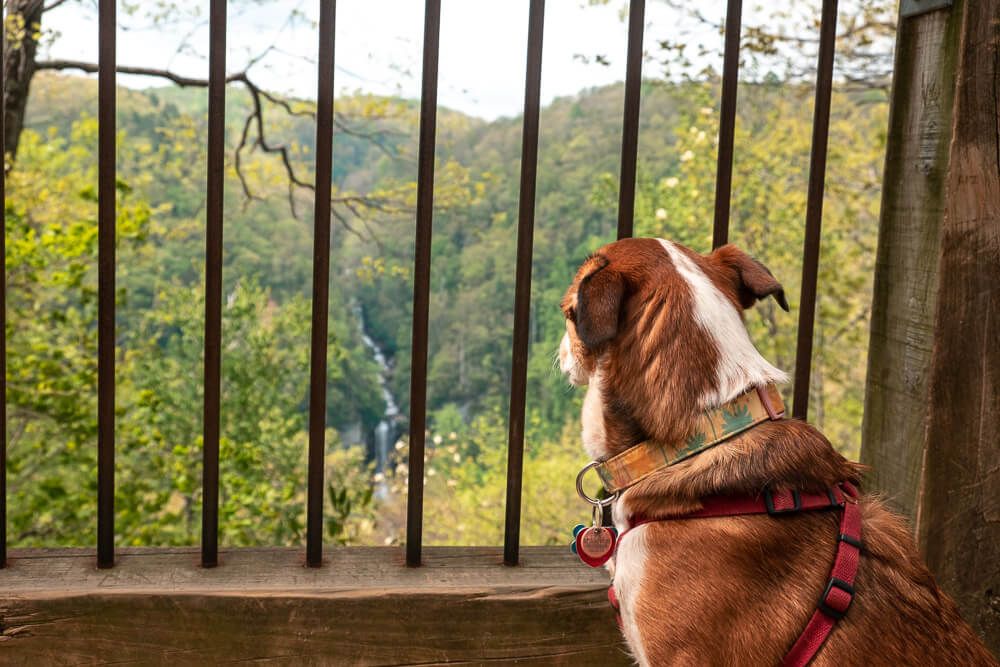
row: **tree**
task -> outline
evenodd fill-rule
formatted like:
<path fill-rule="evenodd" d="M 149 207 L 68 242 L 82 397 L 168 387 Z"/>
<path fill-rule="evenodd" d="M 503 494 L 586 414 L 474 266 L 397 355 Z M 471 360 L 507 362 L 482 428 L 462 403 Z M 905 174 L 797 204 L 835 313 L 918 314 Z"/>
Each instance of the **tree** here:
<path fill-rule="evenodd" d="M 16 158 L 23 129 L 31 85 L 38 72 L 75 70 L 90 73 L 97 73 L 98 63 L 67 60 L 38 60 L 38 47 L 44 36 L 44 15 L 70 3 L 87 4 L 78 0 L 7 0 L 6 39 L 4 46 L 5 118 L 4 150 L 10 161 Z M 245 170 L 245 153 L 258 150 L 279 160 L 286 176 L 289 204 L 295 213 L 295 190 L 314 191 L 313 178 L 301 161 L 292 142 L 277 140 L 272 136 L 274 112 L 290 117 L 315 118 L 315 103 L 286 98 L 267 91 L 256 82 L 252 72 L 275 48 L 274 44 L 263 47 L 246 61 L 242 69 L 227 76 L 227 85 L 238 84 L 249 94 L 252 103 L 246 110 L 239 139 L 233 148 L 232 159 L 245 196 L 253 199 L 254 193 Z M 401 111 L 393 105 L 382 104 L 350 109 L 347 113 L 335 113 L 334 120 L 336 131 L 370 141 L 390 154 L 395 150 L 390 131 L 378 126 L 378 121 L 399 117 Z M 124 14 L 157 24 L 204 25 L 205 18 L 197 5 L 170 1 L 163 3 L 127 2 L 123 4 Z M 334 206 L 333 217 L 350 229 L 349 218 L 377 211 L 394 211 L 405 205 L 397 199 L 373 197 L 363 193 L 339 192 L 335 189 L 331 200 Z M 183 76 L 168 69 L 130 66 L 117 65 L 117 72 L 161 79 L 186 88 L 208 88 L 208 79 Z M 306 20 L 299 10 L 291 10 L 286 20 L 290 23 Z M 187 37 L 181 37 L 176 50 L 193 49 Z M 250 4 L 259 4 L 261 0 L 242 0 Z"/>
<path fill-rule="evenodd" d="M 21 167 L 10 175 L 6 205 L 7 333 L 7 384 L 11 530 L 14 543 L 85 542 L 94 525 L 96 495 L 89 492 L 95 479 L 96 451 L 92 444 L 96 437 L 96 336 L 97 294 L 93 271 L 97 250 L 95 173 L 87 145 L 96 139 L 97 126 L 93 119 L 76 123 L 71 140 L 27 132 L 23 141 Z M 148 233 L 151 210 L 123 181 L 118 188 L 119 202 L 117 231 L 123 251 L 134 248 Z"/>
<path fill-rule="evenodd" d="M 23 132 L 18 168 L 9 174 L 6 206 L 9 493 L 11 542 L 19 546 L 88 544 L 91 540 L 96 512 L 96 275 L 96 164 L 92 154 L 97 132 L 96 120 L 84 116 L 70 124 L 67 137 L 55 126 L 42 135 L 30 128 Z M 118 293 L 116 519 L 119 545 L 191 544 L 199 532 L 201 433 L 200 422 L 201 384 L 197 376 L 203 348 L 203 278 L 196 269 L 190 278 L 169 258 L 170 240 L 187 242 L 183 223 L 187 202 L 182 198 L 152 206 L 147 199 L 152 171 L 160 188 L 196 191 L 186 180 L 190 155 L 172 150 L 177 139 L 184 143 L 187 122 L 178 119 L 156 129 L 172 148 L 163 152 L 149 142 L 122 137 L 120 158 L 124 166 L 118 185 L 119 288 Z M 281 300 L 239 272 L 228 284 L 224 323 L 221 525 L 222 541 L 234 545 L 295 543 L 303 536 L 304 514 L 309 305 L 303 294 L 283 294 Z M 362 448 L 341 445 L 339 434 L 330 429 L 329 535 L 343 542 L 365 539 L 373 529 L 370 474 Z M 381 399 L 376 389 L 366 390 L 366 380 L 373 375 L 342 302 L 333 300 L 335 319 L 328 343 L 331 393 L 336 411 L 330 422 L 339 426 Z"/>
<path fill-rule="evenodd" d="M 815 78 L 815 65 L 819 39 L 819 3 L 800 3 L 785 1 L 744 7 L 741 34 L 741 79 L 761 82 L 769 76 L 788 82 L 812 82 Z M 851 89 L 888 88 L 891 81 L 894 39 L 896 28 L 895 15 L 897 3 L 892 0 L 845 0 L 839 3 L 836 46 L 837 68 L 842 84 Z M 654 39 L 654 49 L 647 48 L 647 57 L 658 65 L 665 78 L 675 80 L 700 80 L 715 73 L 716 68 L 704 64 L 722 53 L 722 39 L 706 44 L 706 34 L 723 36 L 725 27 L 724 4 L 715 5 L 716 11 L 707 10 L 704 4 L 670 0 L 659 0 L 676 11 L 677 22 L 670 26 L 669 37 Z M 601 54 L 592 59 L 599 64 L 609 65 L 608 56 Z M 589 0 L 591 5 L 608 5 L 613 0 Z"/>

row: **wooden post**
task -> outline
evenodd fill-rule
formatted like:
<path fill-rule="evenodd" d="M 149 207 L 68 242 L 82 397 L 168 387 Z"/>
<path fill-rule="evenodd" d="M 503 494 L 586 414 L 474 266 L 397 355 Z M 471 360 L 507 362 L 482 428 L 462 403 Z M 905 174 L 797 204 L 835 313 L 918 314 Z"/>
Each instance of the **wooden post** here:
<path fill-rule="evenodd" d="M 972 625 L 985 636 L 994 653 L 1000 653 L 1000 377 L 1000 193 L 1000 0 L 969 0 L 961 4 L 962 21 L 947 185 L 947 202 L 941 231 L 939 283 L 929 390 L 929 410 L 922 483 L 916 510 L 918 539 L 930 567 L 953 596 Z"/>
<path fill-rule="evenodd" d="M 1000 309 L 1000 0 L 957 0 L 951 8 L 900 20 L 875 287 L 862 461 L 873 466 L 868 487 L 887 492 L 895 506 L 909 517 L 923 554 L 943 587 L 955 598 L 964 615 L 996 654 L 1000 649 L 1000 341 L 997 337 Z"/>
<path fill-rule="evenodd" d="M 958 40 L 954 13 L 944 10 L 900 20 L 897 42 L 874 287 L 861 460 L 872 468 L 867 483 L 887 494 L 895 509 L 913 518 L 922 465 L 922 443 L 927 410 L 927 382 L 933 338 L 933 322 L 938 280 L 936 269 L 940 227 L 944 212 L 944 184 L 948 161 L 955 69 L 953 52 Z"/>

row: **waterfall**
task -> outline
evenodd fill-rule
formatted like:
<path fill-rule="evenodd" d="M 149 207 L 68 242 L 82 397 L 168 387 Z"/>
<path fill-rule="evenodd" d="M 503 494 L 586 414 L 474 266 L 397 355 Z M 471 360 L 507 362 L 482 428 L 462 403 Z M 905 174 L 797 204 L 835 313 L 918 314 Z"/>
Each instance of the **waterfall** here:
<path fill-rule="evenodd" d="M 354 308 L 358 318 L 362 341 L 371 354 L 379 368 L 378 380 L 385 407 L 382 418 L 375 428 L 373 435 L 374 446 L 373 450 L 376 473 L 385 472 L 389 465 L 389 460 L 397 435 L 397 425 L 400 414 L 400 410 L 390 389 L 389 384 L 392 372 L 392 365 L 377 342 L 367 333 L 363 311 L 358 303 Z M 384 492 L 383 483 L 378 486 L 378 491 L 380 495 Z"/>

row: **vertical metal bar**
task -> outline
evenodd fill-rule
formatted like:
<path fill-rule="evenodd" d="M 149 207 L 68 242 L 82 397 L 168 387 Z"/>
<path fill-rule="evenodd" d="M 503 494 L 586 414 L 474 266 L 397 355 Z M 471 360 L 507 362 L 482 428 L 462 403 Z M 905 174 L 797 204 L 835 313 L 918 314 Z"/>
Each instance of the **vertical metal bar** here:
<path fill-rule="evenodd" d="M 312 322 L 311 345 L 309 423 L 307 533 L 307 564 L 313 568 L 322 564 L 326 406 L 329 279 L 331 224 L 332 144 L 334 108 L 334 60 L 336 0 L 320 0 L 318 63 L 314 221 Z"/>
<path fill-rule="evenodd" d="M 637 158 L 642 67 L 645 0 L 631 0 L 629 10 L 627 57 L 621 162 L 618 215 L 618 239 L 633 236 L 633 227 Z"/>
<path fill-rule="evenodd" d="M 203 433 L 203 498 L 201 558 L 203 567 L 215 567 L 218 561 L 219 440 L 220 436 L 222 281 L 223 217 L 226 60 L 226 0 L 211 0 L 210 11 L 208 116 L 206 268 Z"/>
<path fill-rule="evenodd" d="M 98 104 L 99 143 L 98 206 L 98 495 L 97 564 L 100 569 L 114 566 L 115 410 L 115 304 L 116 176 L 116 0 L 99 0 Z"/>
<path fill-rule="evenodd" d="M 741 28 L 742 0 L 729 0 L 727 9 L 719 133 L 713 238 L 713 249 L 725 245 L 728 241 L 733 160 L 734 156 L 734 137 L 736 116 Z"/>
<path fill-rule="evenodd" d="M 530 0 L 524 111 L 523 122 L 516 270 L 515 313 L 512 349 L 507 474 L 504 556 L 504 564 L 517 565 L 519 558 L 520 522 L 529 332 L 534 218 L 539 127 L 541 74 L 544 19 L 544 0 Z"/>
<path fill-rule="evenodd" d="M 6 157 L 5 152 L 0 158 L 0 259 L 3 263 L 3 274 L 0 278 L 0 421 L 0 483 L 0 570 L 6 566 L 7 541 L 6 516 L 6 466 L 7 430 L 6 369 L 6 246 L 5 191 Z M 0 138 L 5 137 L 5 100 L 4 59 L 6 44 L 6 29 L 0 29 Z M 5 25 L 3 14 L 0 10 L 0 25 Z"/>
<path fill-rule="evenodd" d="M 420 128 L 419 133 L 417 197 L 414 272 L 413 320 L 412 331 L 410 401 L 410 441 L 409 445 L 406 562 L 412 567 L 421 563 L 424 460 L 426 414 L 428 323 L 433 205 L 438 69 L 440 26 L 440 0 L 426 0 L 424 32 Z"/>
<path fill-rule="evenodd" d="M 837 0 L 823 0 L 812 138 L 803 260 L 803 268 L 796 356 L 793 416 L 803 420 L 807 418 L 819 255 L 832 86 L 837 16 Z"/>

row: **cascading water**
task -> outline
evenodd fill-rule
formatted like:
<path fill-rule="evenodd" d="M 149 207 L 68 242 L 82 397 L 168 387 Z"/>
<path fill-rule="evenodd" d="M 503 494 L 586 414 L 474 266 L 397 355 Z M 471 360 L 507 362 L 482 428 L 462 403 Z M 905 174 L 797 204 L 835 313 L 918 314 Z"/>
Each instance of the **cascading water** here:
<path fill-rule="evenodd" d="M 382 473 L 386 471 L 389 465 L 389 458 L 397 436 L 397 423 L 401 412 L 389 387 L 392 366 L 377 342 L 368 335 L 363 312 L 360 305 L 356 305 L 355 310 L 359 322 L 362 341 L 379 367 L 379 384 L 385 406 L 384 412 L 381 420 L 374 429 L 374 445 L 373 449 L 376 473 Z M 383 481 L 376 488 L 378 495 L 384 495 L 386 491 Z"/>

